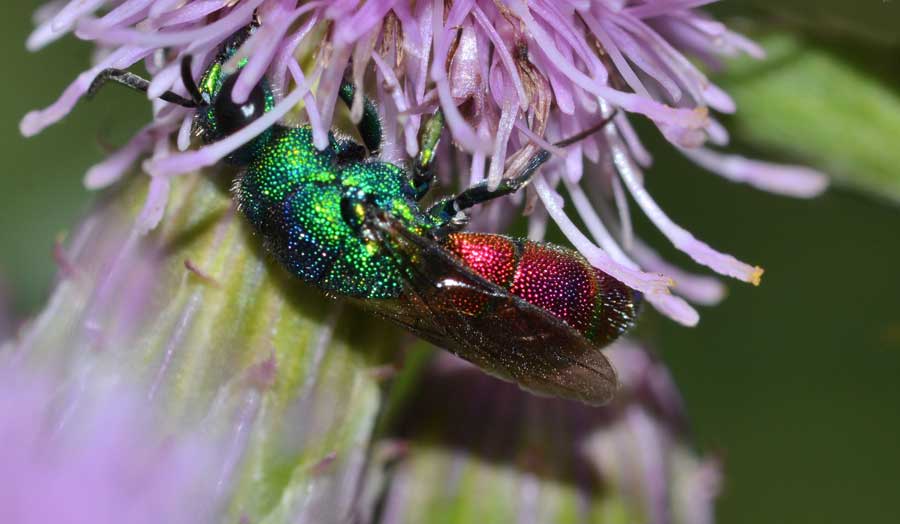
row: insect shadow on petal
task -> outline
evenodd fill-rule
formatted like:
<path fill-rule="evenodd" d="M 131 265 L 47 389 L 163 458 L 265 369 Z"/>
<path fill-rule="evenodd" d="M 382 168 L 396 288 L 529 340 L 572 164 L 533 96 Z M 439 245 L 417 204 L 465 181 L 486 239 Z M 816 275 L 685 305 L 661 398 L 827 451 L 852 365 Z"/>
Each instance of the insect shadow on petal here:
<path fill-rule="evenodd" d="M 378 110 L 366 97 L 358 129 L 363 145 L 332 131 L 326 149 L 315 148 L 311 127 L 274 124 L 223 160 L 242 169 L 233 190 L 240 209 L 279 262 L 294 275 L 330 294 L 343 297 L 498 376 L 537 394 L 556 396 L 593 404 L 607 403 L 618 387 L 615 371 L 600 350 L 634 325 L 642 295 L 589 264 L 580 254 L 565 247 L 494 234 L 463 232 L 470 207 L 516 192 L 526 185 L 551 155 L 542 149 L 521 165 L 518 172 L 508 173 L 493 191 L 484 181 L 424 208 L 419 204 L 435 184 L 434 159 L 443 129 L 443 116 L 439 109 L 422 125 L 419 154 L 406 165 L 383 162 L 378 157 L 382 136 Z M 196 83 L 191 73 L 190 56 L 182 60 L 182 78 L 190 99 L 167 90 L 160 99 L 196 110 L 195 127 L 203 141 L 211 143 L 233 134 L 274 107 L 274 94 L 265 76 L 241 105 L 231 99 L 238 74 L 226 73 L 223 66 L 255 28 L 253 24 L 232 35 Z M 125 70 L 107 69 L 97 76 L 88 93 L 91 97 L 110 80 L 146 92 L 150 82 Z M 354 86 L 344 81 L 338 95 L 349 107 L 355 97 Z M 608 124 L 609 119 L 556 145 L 562 148 Z"/>

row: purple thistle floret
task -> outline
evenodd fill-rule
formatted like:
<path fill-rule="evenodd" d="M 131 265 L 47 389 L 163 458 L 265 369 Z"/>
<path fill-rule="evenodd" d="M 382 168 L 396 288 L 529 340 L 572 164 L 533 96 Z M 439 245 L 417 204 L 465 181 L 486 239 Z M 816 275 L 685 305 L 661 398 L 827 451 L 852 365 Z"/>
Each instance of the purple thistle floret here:
<path fill-rule="evenodd" d="M 0 364 L 0 443 L 0 519 L 18 524 L 81 523 L 149 524 L 153 523 L 188 524 L 207 522 L 216 509 L 215 485 L 209 481 L 215 470 L 217 451 L 198 435 L 172 437 L 158 432 L 159 423 L 146 408 L 146 403 L 130 389 L 75 394 L 65 386 L 4 359 Z"/>
<path fill-rule="evenodd" d="M 33 135 L 64 117 L 86 92 L 92 80 L 104 67 L 128 68 L 142 61 L 152 77 L 153 120 L 122 148 L 86 173 L 86 186 L 99 189 L 118 180 L 140 156 L 150 154 L 143 167 L 152 178 L 150 196 L 136 226 L 142 231 L 152 230 L 163 216 L 170 177 L 212 165 L 302 104 L 317 146 L 324 149 L 332 125 L 340 82 L 347 76 L 356 86 L 373 85 L 383 118 L 387 144 L 381 157 L 396 163 L 417 154 L 416 137 L 424 116 L 441 107 L 455 145 L 462 151 L 454 175 L 444 165 L 442 176 L 466 186 L 486 179 L 493 187 L 542 147 L 554 154 L 524 196 L 532 236 L 541 237 L 549 218 L 593 265 L 641 291 L 656 308 L 682 324 L 695 325 L 699 314 L 687 303 L 714 304 L 724 295 L 721 283 L 710 277 L 692 275 L 670 266 L 632 234 L 627 195 L 677 248 L 718 273 L 757 284 L 763 271 L 708 246 L 669 218 L 643 186 L 643 170 L 652 163 L 629 120 L 634 117 L 650 118 L 666 139 L 697 164 L 728 179 L 787 195 L 807 197 L 820 193 L 827 183 L 823 175 L 804 167 L 775 165 L 714 151 L 728 142 L 728 132 L 709 112 L 733 113 L 735 102 L 705 77 L 687 55 L 715 69 L 721 58 L 743 53 L 762 58 L 762 48 L 696 9 L 713 0 L 419 0 L 344 0 L 299 2 L 295 0 L 77 0 L 52 2 L 38 12 L 39 25 L 27 42 L 33 51 L 69 32 L 99 45 L 98 59 L 48 108 L 27 114 L 20 125 L 24 135 Z M 279 96 L 274 110 L 223 141 L 189 151 L 192 111 L 155 99 L 168 88 L 187 96 L 178 74 L 182 56 L 193 55 L 195 77 L 227 37 L 250 21 L 256 11 L 261 25 L 227 66 L 249 57 L 233 92 L 239 103 L 263 75 L 268 75 Z M 563 149 L 551 145 L 614 115 L 614 125 Z M 502 221 L 500 202 L 475 216 L 475 224 L 496 230 Z M 584 235 L 564 209 L 559 187 L 565 186 L 575 213 L 589 231 Z M 362 113 L 361 99 L 354 101 L 350 117 L 358 121 Z"/>

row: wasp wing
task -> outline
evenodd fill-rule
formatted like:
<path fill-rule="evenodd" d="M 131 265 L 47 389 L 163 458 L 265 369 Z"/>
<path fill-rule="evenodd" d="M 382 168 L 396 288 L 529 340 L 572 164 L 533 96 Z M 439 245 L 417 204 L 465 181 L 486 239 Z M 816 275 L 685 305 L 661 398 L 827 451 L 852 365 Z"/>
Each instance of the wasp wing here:
<path fill-rule="evenodd" d="M 380 241 L 407 273 L 405 289 L 400 298 L 386 303 L 363 303 L 376 313 L 397 323 L 420 337 L 469 361 L 491 374 L 519 384 L 522 388 L 538 394 L 561 397 L 596 405 L 607 403 L 614 395 L 618 385 L 615 371 L 600 349 L 563 321 L 476 274 L 437 242 L 414 233 L 390 217 L 383 217 L 373 225 L 380 235 Z"/>

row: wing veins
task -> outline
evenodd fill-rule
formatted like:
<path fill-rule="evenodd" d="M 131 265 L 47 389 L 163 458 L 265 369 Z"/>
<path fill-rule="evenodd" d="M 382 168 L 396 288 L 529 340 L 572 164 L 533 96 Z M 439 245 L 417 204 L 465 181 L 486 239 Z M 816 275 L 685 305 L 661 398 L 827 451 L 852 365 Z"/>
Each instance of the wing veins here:
<path fill-rule="evenodd" d="M 536 381 L 553 390 L 567 392 L 574 398 L 583 398 L 592 393 L 591 388 L 577 388 L 578 378 L 574 376 L 576 387 L 570 386 L 568 380 L 558 374 L 568 369 L 560 364 L 583 370 L 590 377 L 598 377 L 604 382 L 600 385 L 605 398 L 609 397 L 608 389 L 615 389 L 617 382 L 616 373 L 604 355 L 573 328 L 554 316 L 476 274 L 455 260 L 440 244 L 409 231 L 401 225 L 397 229 L 402 237 L 426 256 L 435 257 L 469 282 L 461 282 L 465 287 L 494 301 L 507 301 L 502 305 L 524 312 L 523 322 L 528 327 L 534 326 L 534 318 L 539 315 L 558 332 L 553 335 L 560 335 L 580 342 L 584 351 L 597 351 L 599 355 L 592 355 L 606 363 L 605 367 L 596 367 L 571 355 L 565 348 L 551 342 L 549 350 L 536 352 L 530 356 L 540 359 L 540 366 L 532 366 L 520 358 L 516 360 L 478 346 L 464 336 L 464 330 L 454 328 L 439 320 L 440 315 L 428 298 L 419 292 L 414 282 L 404 276 L 405 286 L 428 311 L 431 325 L 439 328 L 446 339 L 454 341 L 459 349 L 466 351 L 473 357 L 488 358 L 495 371 L 503 371 L 508 379 L 512 379 L 528 389 L 532 384 L 523 384 L 523 380 Z M 389 242 L 383 242 L 401 267 L 408 267 L 430 286 L 438 289 L 437 280 L 421 269 L 422 263 L 408 263 L 407 257 L 401 253 Z M 442 308 L 443 314 L 452 314 L 459 325 L 466 325 L 470 320 L 453 308 Z M 485 336 L 486 330 L 475 328 L 479 336 L 489 341 L 488 348 L 499 341 Z M 531 332 L 539 333 L 544 331 L 531 329 Z M 392 235 L 393 231 L 387 230 L 385 234 Z"/>

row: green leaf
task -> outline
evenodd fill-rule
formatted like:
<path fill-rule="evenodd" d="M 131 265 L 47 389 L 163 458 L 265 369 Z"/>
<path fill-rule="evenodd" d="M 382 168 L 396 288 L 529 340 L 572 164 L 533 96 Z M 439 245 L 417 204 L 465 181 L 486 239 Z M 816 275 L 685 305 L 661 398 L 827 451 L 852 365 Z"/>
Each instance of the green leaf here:
<path fill-rule="evenodd" d="M 773 33 L 758 38 L 768 52 L 768 58 L 762 62 L 744 58 L 731 62 L 726 73 L 713 79 L 735 97 L 739 109 L 728 123 L 737 141 L 780 152 L 824 171 L 839 182 L 894 201 L 900 201 L 900 151 L 896 145 L 900 130 L 900 63 L 895 58 L 900 55 L 900 48 L 859 42 L 845 37 L 840 39 Z"/>

